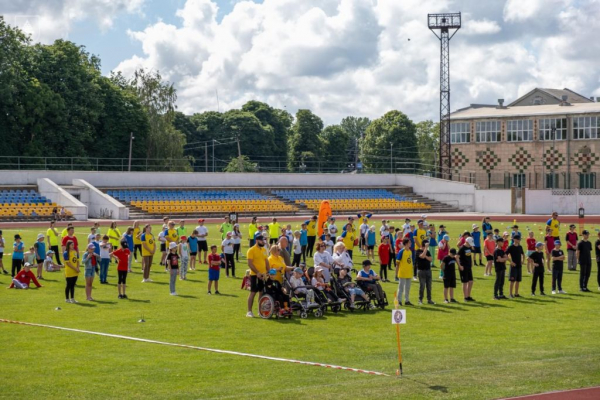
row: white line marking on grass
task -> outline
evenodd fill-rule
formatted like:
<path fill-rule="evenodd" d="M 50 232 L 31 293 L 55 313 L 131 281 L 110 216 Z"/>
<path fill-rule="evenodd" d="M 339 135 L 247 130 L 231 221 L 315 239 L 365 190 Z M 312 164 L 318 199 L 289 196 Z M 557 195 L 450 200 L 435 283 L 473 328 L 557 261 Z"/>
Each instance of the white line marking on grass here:
<path fill-rule="evenodd" d="M 285 362 L 313 366 L 323 367 L 333 369 L 349 371 L 378 376 L 390 376 L 390 375 L 380 372 L 366 370 L 314 362 L 289 359 L 265 356 L 239 352 L 201 347 L 197 346 L 178 344 L 166 342 L 120 335 L 91 331 L 41 324 L 16 321 L 4 319 L 0 319 L 0 322 L 12 324 L 39 327 L 48 328 L 72 332 L 89 334 L 120 339 L 171 346 L 224 354 L 255 358 L 267 360 Z"/>

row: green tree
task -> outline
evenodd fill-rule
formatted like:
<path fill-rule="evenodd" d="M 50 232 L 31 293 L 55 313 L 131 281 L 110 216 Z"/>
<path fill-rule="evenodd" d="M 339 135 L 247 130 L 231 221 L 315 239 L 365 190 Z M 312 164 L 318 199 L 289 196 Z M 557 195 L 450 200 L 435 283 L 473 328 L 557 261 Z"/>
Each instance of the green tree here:
<path fill-rule="evenodd" d="M 322 142 L 320 139 L 320 134 L 323 128 L 323 121 L 309 110 L 298 110 L 295 123 L 292 128 L 290 137 L 288 143 L 288 167 L 290 171 L 304 170 L 308 172 L 315 172 L 319 170 L 319 164 L 322 159 L 323 151 Z M 305 165 L 305 167 L 300 168 L 301 165 Z"/>
<path fill-rule="evenodd" d="M 362 156 L 364 165 L 368 172 L 407 172 L 412 172 L 419 160 L 419 156 L 416 135 L 416 126 L 404 113 L 396 110 L 387 113 L 380 118 L 373 121 L 366 130 L 365 136 L 362 147 Z"/>
<path fill-rule="evenodd" d="M 438 154 L 437 154 L 439 147 L 439 123 L 435 123 L 429 119 L 425 121 L 422 121 L 416 124 L 416 131 L 417 143 L 419 151 L 419 157 L 421 165 L 421 172 L 428 172 L 433 173 L 436 169 L 437 165 L 436 165 Z"/>
<path fill-rule="evenodd" d="M 348 133 L 338 125 L 331 125 L 324 128 L 320 135 L 323 145 L 324 153 L 326 156 L 326 163 L 323 168 L 326 168 L 328 172 L 339 172 L 348 168 L 348 155 L 347 151 L 350 140 Z"/>
<path fill-rule="evenodd" d="M 349 138 L 347 150 L 347 159 L 349 164 L 355 164 L 356 161 L 360 160 L 360 152 L 361 144 L 367 129 L 371 122 L 369 118 L 348 116 L 348 117 L 343 118 L 340 124 L 341 128 L 346 132 Z"/>
<path fill-rule="evenodd" d="M 237 157 L 232 158 L 228 165 L 224 168 L 224 172 L 256 172 L 258 169 L 256 163 L 252 163 L 247 156 Z"/>

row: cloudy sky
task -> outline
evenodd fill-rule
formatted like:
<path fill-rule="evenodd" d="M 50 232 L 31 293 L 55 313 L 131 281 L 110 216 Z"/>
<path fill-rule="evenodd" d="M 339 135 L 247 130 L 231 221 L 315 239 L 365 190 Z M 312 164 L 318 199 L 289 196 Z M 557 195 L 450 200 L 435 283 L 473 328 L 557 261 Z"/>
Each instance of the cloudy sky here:
<path fill-rule="evenodd" d="M 32 33 L 36 41 L 49 43 L 58 38 L 66 38 L 82 45 L 102 59 L 103 74 L 118 69 L 127 75 L 139 67 L 157 69 L 178 87 L 178 108 L 188 114 L 210 110 L 236 108 L 253 98 L 293 112 L 300 108 L 310 108 L 330 125 L 349 115 L 375 118 L 392 109 L 402 110 L 415 121 L 439 118 L 439 42 L 427 27 L 427 12 L 463 12 L 463 27 L 451 41 L 452 110 L 473 103 L 495 103 L 499 97 L 510 101 L 536 87 L 569 88 L 587 96 L 600 96 L 600 40 L 600 0 L 191 0 L 0 0 L 0 11 L 8 21 Z"/>

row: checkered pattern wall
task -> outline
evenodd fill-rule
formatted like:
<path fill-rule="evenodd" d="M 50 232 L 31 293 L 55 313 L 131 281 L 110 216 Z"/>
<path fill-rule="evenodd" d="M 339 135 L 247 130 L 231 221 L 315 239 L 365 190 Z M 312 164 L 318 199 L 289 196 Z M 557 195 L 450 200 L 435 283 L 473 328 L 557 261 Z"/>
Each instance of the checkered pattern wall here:
<path fill-rule="evenodd" d="M 489 173 L 496 168 L 496 167 L 500 162 L 499 158 L 494 151 L 487 147 L 485 151 L 478 152 L 477 157 L 477 163 L 481 169 L 482 169 L 487 173 Z"/>
<path fill-rule="evenodd" d="M 576 152 L 573 160 L 575 165 L 579 168 L 582 173 L 588 173 L 595 164 L 600 160 L 600 156 L 594 154 L 588 146 L 584 146 Z"/>
<path fill-rule="evenodd" d="M 511 166 L 520 173 L 522 173 L 526 170 L 533 164 L 535 160 L 527 150 L 520 146 L 517 150 L 508 160 Z"/>
<path fill-rule="evenodd" d="M 453 170 L 455 173 L 459 173 L 469 161 L 469 160 L 465 155 L 465 154 L 455 147 L 454 147 L 452 151 L 452 166 Z"/>

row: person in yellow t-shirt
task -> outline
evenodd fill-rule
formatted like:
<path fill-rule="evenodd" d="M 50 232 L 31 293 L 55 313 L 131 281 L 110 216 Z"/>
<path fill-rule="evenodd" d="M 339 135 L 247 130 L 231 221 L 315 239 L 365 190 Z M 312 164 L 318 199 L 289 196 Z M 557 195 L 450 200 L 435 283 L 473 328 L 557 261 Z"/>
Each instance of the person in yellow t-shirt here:
<path fill-rule="evenodd" d="M 139 225 L 139 221 L 134 221 L 133 224 L 133 244 L 134 242 L 133 256 L 135 260 L 135 262 L 138 262 L 137 255 L 138 251 L 143 258 L 142 253 L 141 231 Z"/>
<path fill-rule="evenodd" d="M 273 245 L 270 249 L 270 255 L 268 259 L 270 269 L 276 269 L 276 274 L 274 278 L 280 283 L 283 284 L 283 277 L 285 276 L 285 272 L 293 270 L 293 267 L 289 266 L 286 266 L 285 262 L 283 258 L 280 254 L 280 250 L 277 245 Z"/>
<path fill-rule="evenodd" d="M 62 230 L 60 238 L 61 238 L 61 242 L 64 237 L 68 236 L 68 229 L 74 225 L 72 223 L 68 223 L 66 227 Z"/>
<path fill-rule="evenodd" d="M 248 229 L 249 247 L 251 247 L 255 245 L 255 241 L 254 239 L 255 235 L 258 230 L 257 219 L 257 217 L 253 217 L 251 222 L 249 225 Z"/>
<path fill-rule="evenodd" d="M 59 235 L 58 231 L 55 226 L 55 221 L 51 221 L 50 226 L 46 233 L 47 241 L 48 245 L 48 249 L 53 251 L 56 259 L 57 264 L 61 264 L 60 258 L 59 243 Z"/>
<path fill-rule="evenodd" d="M 143 278 L 142 282 L 151 282 L 149 275 L 154 256 L 156 249 L 156 241 L 154 237 L 151 232 L 152 230 L 150 225 L 146 225 L 143 230 L 143 232 L 140 237 L 142 249 L 141 250 L 142 260 Z"/>
<path fill-rule="evenodd" d="M 272 223 L 268 224 L 269 230 L 270 239 L 269 244 L 277 244 L 280 235 L 281 229 L 281 225 L 277 222 L 277 218 L 272 218 Z"/>
<path fill-rule="evenodd" d="M 415 247 L 415 251 L 421 249 L 423 240 L 427 239 L 427 232 L 424 227 L 424 224 L 422 220 L 419 220 L 417 229 L 416 229 L 414 238 L 415 244 L 414 249 Z"/>
<path fill-rule="evenodd" d="M 76 283 L 80 272 L 78 255 L 74 248 L 74 243 L 71 241 L 67 241 L 66 245 L 66 249 L 64 253 L 65 265 L 65 272 L 66 282 L 65 295 L 67 303 L 78 303 L 74 298 L 74 292 Z"/>
<path fill-rule="evenodd" d="M 413 268 L 412 251 L 410 250 L 411 244 L 410 239 L 406 238 L 402 240 L 402 247 L 397 254 L 396 259 L 396 276 L 398 277 L 399 281 L 397 296 L 398 301 L 401 306 L 403 294 L 405 299 L 405 305 L 413 305 L 409 300 L 410 289 L 412 280 L 414 273 Z"/>
<path fill-rule="evenodd" d="M 265 247 L 265 239 L 260 235 L 256 235 L 255 239 L 256 243 L 253 247 L 249 248 L 247 252 L 247 260 L 250 271 L 250 283 L 251 288 L 247 304 L 248 306 L 247 317 L 253 317 L 252 308 L 254 299 L 257 293 L 261 296 L 264 289 L 264 282 L 267 277 L 267 273 L 270 268 L 267 251 Z"/>
<path fill-rule="evenodd" d="M 346 248 L 346 251 L 352 260 L 354 244 L 356 237 L 356 232 L 352 223 L 348 222 L 341 236 L 343 238 L 343 242 Z"/>
<path fill-rule="evenodd" d="M 317 229 L 317 225 L 318 215 L 313 215 L 310 220 L 305 221 L 307 232 L 307 242 L 306 257 L 313 257 L 314 246 L 316 241 Z"/>
<path fill-rule="evenodd" d="M 109 242 L 112 246 L 113 247 L 113 251 L 119 248 L 121 237 L 122 236 L 120 231 L 117 227 L 117 222 L 113 221 L 110 226 L 110 227 L 107 232 L 107 236 L 109 237 Z"/>
<path fill-rule="evenodd" d="M 165 238 L 167 242 L 167 249 L 171 242 L 177 243 L 179 236 L 176 228 L 175 227 L 175 222 L 173 221 L 169 221 L 167 231 L 165 235 Z"/>
<path fill-rule="evenodd" d="M 557 218 L 558 218 L 558 213 L 553 211 L 551 219 L 548 220 L 546 224 L 551 230 L 551 234 L 554 238 L 556 240 L 560 240 L 560 234 L 559 230 L 560 226 L 560 223 Z"/>

